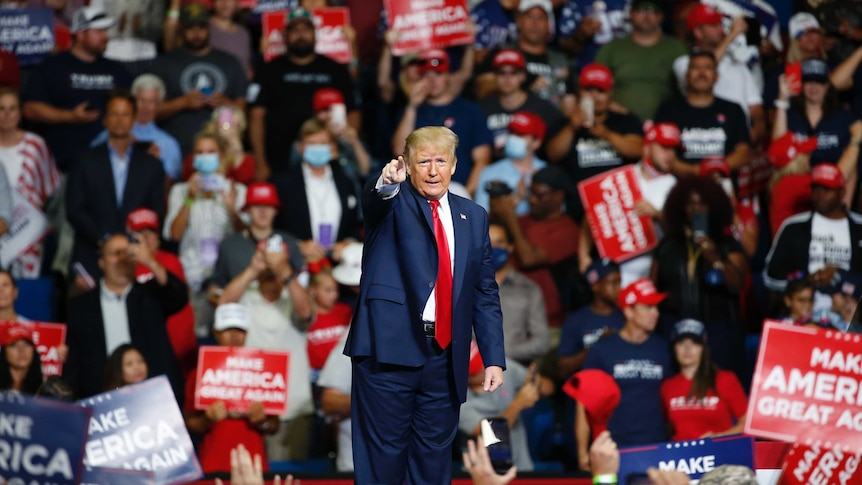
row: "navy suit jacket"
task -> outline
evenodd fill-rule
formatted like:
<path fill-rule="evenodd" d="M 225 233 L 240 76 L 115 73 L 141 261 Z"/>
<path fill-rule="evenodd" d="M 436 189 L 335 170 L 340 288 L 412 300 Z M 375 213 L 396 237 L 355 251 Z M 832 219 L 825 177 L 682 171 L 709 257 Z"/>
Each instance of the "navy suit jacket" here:
<path fill-rule="evenodd" d="M 66 195 L 66 205 L 67 217 L 75 232 L 72 262 L 81 262 L 96 281 L 102 272 L 98 267 L 98 245 L 106 234 L 126 232 L 126 219 L 129 213 L 139 208 L 146 207 L 156 212 L 162 221 L 165 214 L 165 173 L 161 161 L 145 152 L 149 144 L 135 143 L 132 147 L 122 206 L 118 207 L 112 169 L 107 144 L 98 145 L 83 155 L 69 176 Z"/>
<path fill-rule="evenodd" d="M 375 187 L 376 177 L 363 190 L 362 199 L 366 236 L 363 256 L 360 292 L 344 353 L 353 357 L 370 357 L 380 363 L 416 367 L 422 366 L 428 358 L 422 319 L 422 313 L 437 278 L 438 259 L 430 205 L 407 180 L 400 184 L 399 194 L 388 200 L 382 200 Z M 462 403 L 466 398 L 470 343 L 474 330 L 484 365 L 505 367 L 502 316 L 494 270 L 492 265 L 487 213 L 481 207 L 468 200 L 448 193 L 454 228 L 453 316 L 451 345 L 455 388 Z"/>

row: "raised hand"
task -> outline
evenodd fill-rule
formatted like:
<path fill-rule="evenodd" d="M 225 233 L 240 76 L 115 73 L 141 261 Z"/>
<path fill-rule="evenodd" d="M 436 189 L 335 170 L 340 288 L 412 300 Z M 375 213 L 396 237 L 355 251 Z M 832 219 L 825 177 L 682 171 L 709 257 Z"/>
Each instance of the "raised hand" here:
<path fill-rule="evenodd" d="M 397 159 L 393 159 L 384 167 L 382 172 L 383 180 L 383 184 L 386 185 L 404 182 L 407 176 L 406 163 L 404 160 L 403 156 L 399 156 Z"/>

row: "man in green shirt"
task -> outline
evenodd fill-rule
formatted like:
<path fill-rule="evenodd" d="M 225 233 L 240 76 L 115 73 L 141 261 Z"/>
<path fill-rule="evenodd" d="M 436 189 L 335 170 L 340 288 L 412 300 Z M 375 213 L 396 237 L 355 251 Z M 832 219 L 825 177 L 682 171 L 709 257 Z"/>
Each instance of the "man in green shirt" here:
<path fill-rule="evenodd" d="M 642 120 L 652 119 L 654 113 L 659 104 L 673 94 L 675 88 L 672 69 L 673 63 L 676 58 L 687 53 L 687 49 L 681 41 L 663 34 L 661 27 L 663 17 L 660 0 L 633 0 L 630 17 L 632 32 L 629 36 L 614 40 L 602 47 L 599 51 L 595 61 L 608 67 L 612 71 L 615 82 L 614 101 L 628 109 Z"/>

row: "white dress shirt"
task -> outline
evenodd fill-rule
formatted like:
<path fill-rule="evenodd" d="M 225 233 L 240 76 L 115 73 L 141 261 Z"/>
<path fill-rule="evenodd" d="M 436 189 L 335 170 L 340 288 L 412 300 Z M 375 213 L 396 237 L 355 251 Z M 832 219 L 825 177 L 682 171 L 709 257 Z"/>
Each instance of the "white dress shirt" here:
<path fill-rule="evenodd" d="M 126 303 L 128 295 L 132 288 L 132 283 L 126 287 L 121 295 L 114 293 L 107 289 L 104 280 L 100 280 L 100 300 L 107 355 L 109 355 L 119 346 L 126 343 L 131 343 L 131 338 L 129 328 L 128 313 Z"/>

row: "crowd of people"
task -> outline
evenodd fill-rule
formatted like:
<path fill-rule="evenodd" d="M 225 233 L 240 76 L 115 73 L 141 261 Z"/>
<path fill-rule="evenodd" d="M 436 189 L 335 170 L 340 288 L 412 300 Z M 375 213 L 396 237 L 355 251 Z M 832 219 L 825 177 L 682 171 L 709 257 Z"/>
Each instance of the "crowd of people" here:
<path fill-rule="evenodd" d="M 0 51 L 0 236 L 19 240 L 29 217 L 47 221 L 55 230 L 34 237 L 13 257 L 0 250 L 0 319 L 28 322 L 15 311 L 19 280 L 52 277 L 57 291 L 56 319 L 68 325 L 62 378 L 43 381 L 32 335 L 25 325 L 1 337 L 0 388 L 33 395 L 45 386 L 81 398 L 167 374 L 206 472 L 226 471 L 235 441 L 269 462 L 330 457 L 338 471 L 352 471 L 350 358 L 342 354 L 359 290 L 364 243 L 362 192 L 373 189 L 385 164 L 404 153 L 407 135 L 424 126 L 446 126 L 458 136 L 451 193 L 473 200 L 488 212 L 491 255 L 502 308 L 507 368 L 503 393 L 483 391 L 481 358 L 475 353 L 458 426 L 464 442 L 480 435 L 480 419 L 502 415 L 512 430 L 513 462 L 524 472 L 554 461 L 560 469 L 589 471 L 594 428 L 588 403 L 576 402 L 560 390 L 581 369 L 606 371 L 619 386 L 620 402 L 606 426 L 620 446 L 740 433 L 754 364 L 746 346 L 765 318 L 852 332 L 862 329 L 853 319 L 862 286 L 862 201 L 858 166 L 862 141 L 862 28 L 849 16 L 836 25 L 828 3 L 795 2 L 790 19 L 780 19 L 768 1 L 560 0 L 470 0 L 472 44 L 393 55 L 398 39 L 379 0 L 298 0 L 286 16 L 283 35 L 286 52 L 264 63 L 260 16 L 231 0 L 171 0 L 167 2 L 1 1 L 1 8 L 50 7 L 57 35 L 54 52 L 38 64 L 20 65 L 13 54 Z M 199 345 L 242 346 L 291 352 L 286 413 L 271 417 L 255 402 L 246 414 L 227 412 L 223 403 L 194 409 L 195 375 Z M 654 225 L 658 242 L 653 249 L 614 261 L 606 259 L 579 192 L 579 182 L 627 167 L 640 194 L 633 212 Z M 343 31 L 355 57 L 344 65 L 316 52 L 314 8 L 347 6 L 353 23 Z M 553 417 L 543 428 L 531 417 L 541 411 Z"/>

